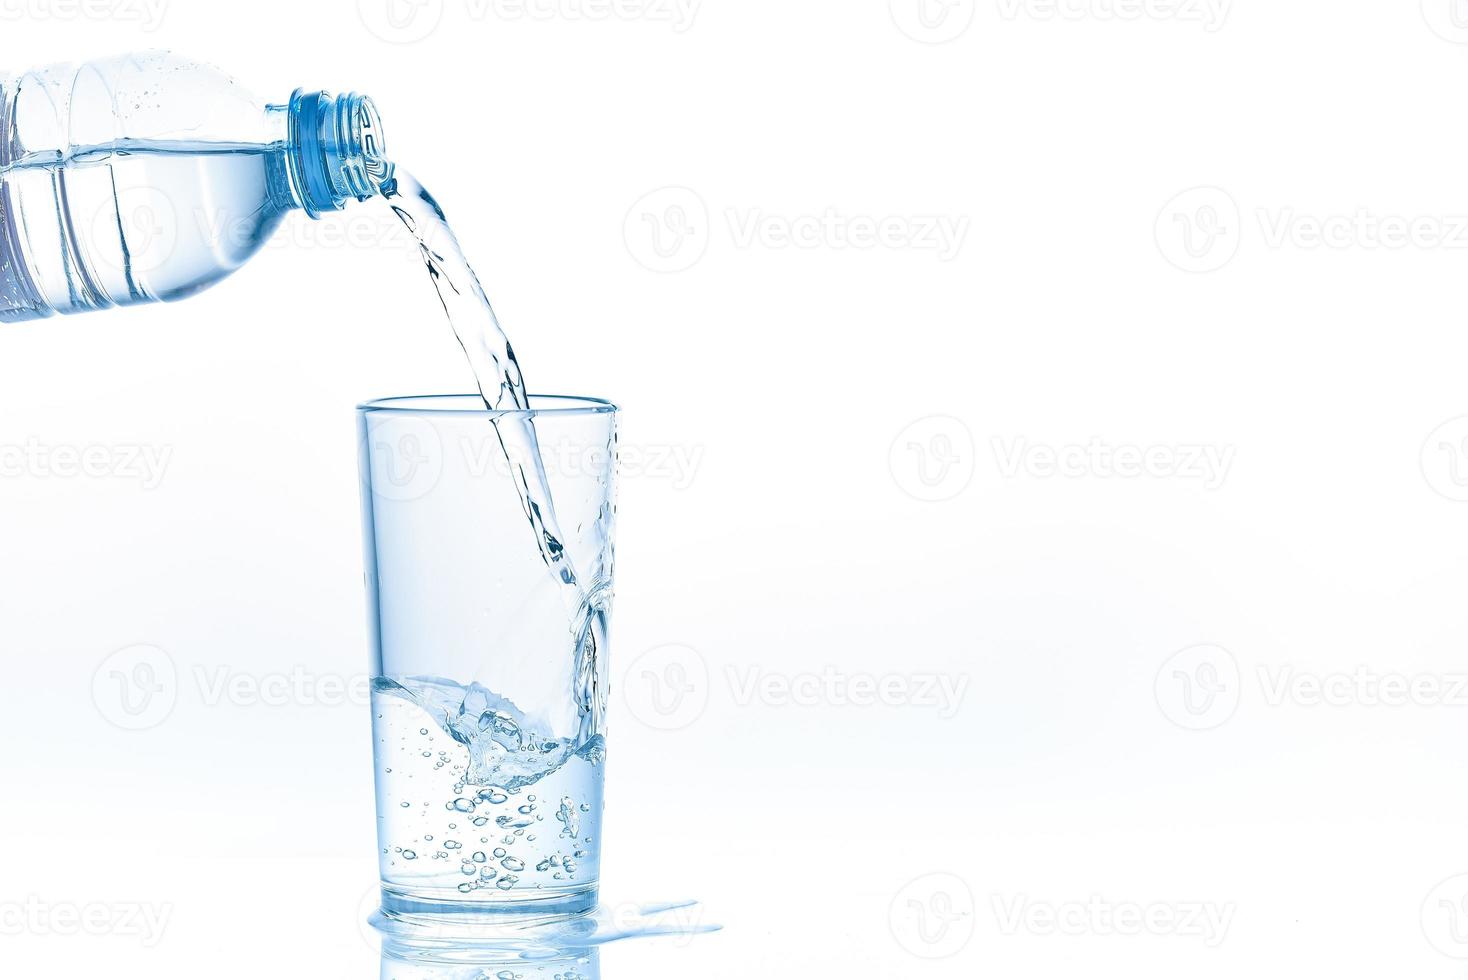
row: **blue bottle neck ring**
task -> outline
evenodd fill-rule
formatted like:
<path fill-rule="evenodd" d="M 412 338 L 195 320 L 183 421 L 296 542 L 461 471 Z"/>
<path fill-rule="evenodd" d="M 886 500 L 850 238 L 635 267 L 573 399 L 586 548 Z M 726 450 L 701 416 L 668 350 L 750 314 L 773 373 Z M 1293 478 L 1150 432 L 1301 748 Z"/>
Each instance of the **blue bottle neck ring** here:
<path fill-rule="evenodd" d="M 394 166 L 388 161 L 380 116 L 370 98 L 354 93 L 334 97 L 325 92 L 307 92 L 299 88 L 292 95 L 288 112 L 287 170 L 297 202 L 313 219 L 323 213 L 342 209 L 348 200 L 362 201 L 379 194 L 381 186 L 391 179 Z"/>

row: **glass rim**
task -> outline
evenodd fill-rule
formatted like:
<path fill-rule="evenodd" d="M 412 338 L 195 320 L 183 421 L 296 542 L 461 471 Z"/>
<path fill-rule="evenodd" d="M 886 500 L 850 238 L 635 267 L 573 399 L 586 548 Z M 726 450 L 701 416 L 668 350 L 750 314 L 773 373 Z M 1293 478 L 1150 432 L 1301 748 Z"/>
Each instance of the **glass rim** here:
<path fill-rule="evenodd" d="M 500 417 L 509 416 L 535 417 L 545 415 L 589 415 L 615 413 L 620 408 L 609 400 L 587 396 L 548 394 L 528 394 L 530 407 L 492 410 L 487 407 L 479 394 L 442 394 L 392 396 L 368 400 L 358 404 L 356 408 L 359 414 L 390 413 L 410 416 L 435 415 Z"/>

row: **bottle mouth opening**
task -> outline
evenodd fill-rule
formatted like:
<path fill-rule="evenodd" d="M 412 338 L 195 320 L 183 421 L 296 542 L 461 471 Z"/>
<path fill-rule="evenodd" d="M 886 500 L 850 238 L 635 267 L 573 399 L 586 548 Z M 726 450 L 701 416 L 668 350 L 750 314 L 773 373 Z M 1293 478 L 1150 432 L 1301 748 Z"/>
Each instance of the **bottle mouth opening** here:
<path fill-rule="evenodd" d="M 334 97 L 324 92 L 309 93 L 298 89 L 291 97 L 289 133 L 289 170 L 302 207 L 314 218 L 321 213 L 341 209 L 348 199 L 365 200 L 378 195 L 393 176 L 393 166 L 386 156 L 386 142 L 381 119 L 374 103 L 366 96 L 355 93 Z"/>
<path fill-rule="evenodd" d="M 365 95 L 351 93 L 336 100 L 338 142 L 341 148 L 340 171 L 349 192 L 360 201 L 377 195 L 381 189 L 392 177 L 393 167 L 386 155 L 386 143 L 380 115 L 373 101 Z"/>

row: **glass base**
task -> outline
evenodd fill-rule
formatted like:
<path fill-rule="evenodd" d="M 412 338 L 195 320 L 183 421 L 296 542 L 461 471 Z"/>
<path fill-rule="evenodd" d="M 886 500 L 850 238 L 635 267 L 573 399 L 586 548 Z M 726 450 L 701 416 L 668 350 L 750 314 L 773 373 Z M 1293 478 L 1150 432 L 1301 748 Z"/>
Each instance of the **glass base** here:
<path fill-rule="evenodd" d="M 498 892 L 494 901 L 470 901 L 457 893 L 445 894 L 436 890 L 413 890 L 383 883 L 381 915 L 389 923 L 409 931 L 420 926 L 429 931 L 451 931 L 455 925 L 518 926 L 542 924 L 588 914 L 597 907 L 598 887 L 594 882 L 559 888 L 543 888 Z"/>

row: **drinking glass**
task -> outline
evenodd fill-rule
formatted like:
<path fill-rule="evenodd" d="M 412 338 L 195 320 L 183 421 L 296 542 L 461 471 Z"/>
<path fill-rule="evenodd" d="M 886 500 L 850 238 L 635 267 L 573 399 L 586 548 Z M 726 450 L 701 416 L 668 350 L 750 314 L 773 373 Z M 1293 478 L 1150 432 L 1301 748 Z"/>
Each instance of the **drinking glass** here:
<path fill-rule="evenodd" d="M 380 870 L 384 915 L 401 919 L 475 916 L 550 917 L 588 912 L 597 903 L 605 763 L 606 639 L 613 575 L 616 406 L 594 398 L 531 395 L 526 411 L 489 411 L 477 395 L 388 398 L 358 406 L 366 578 L 374 678 L 371 700 Z"/>

